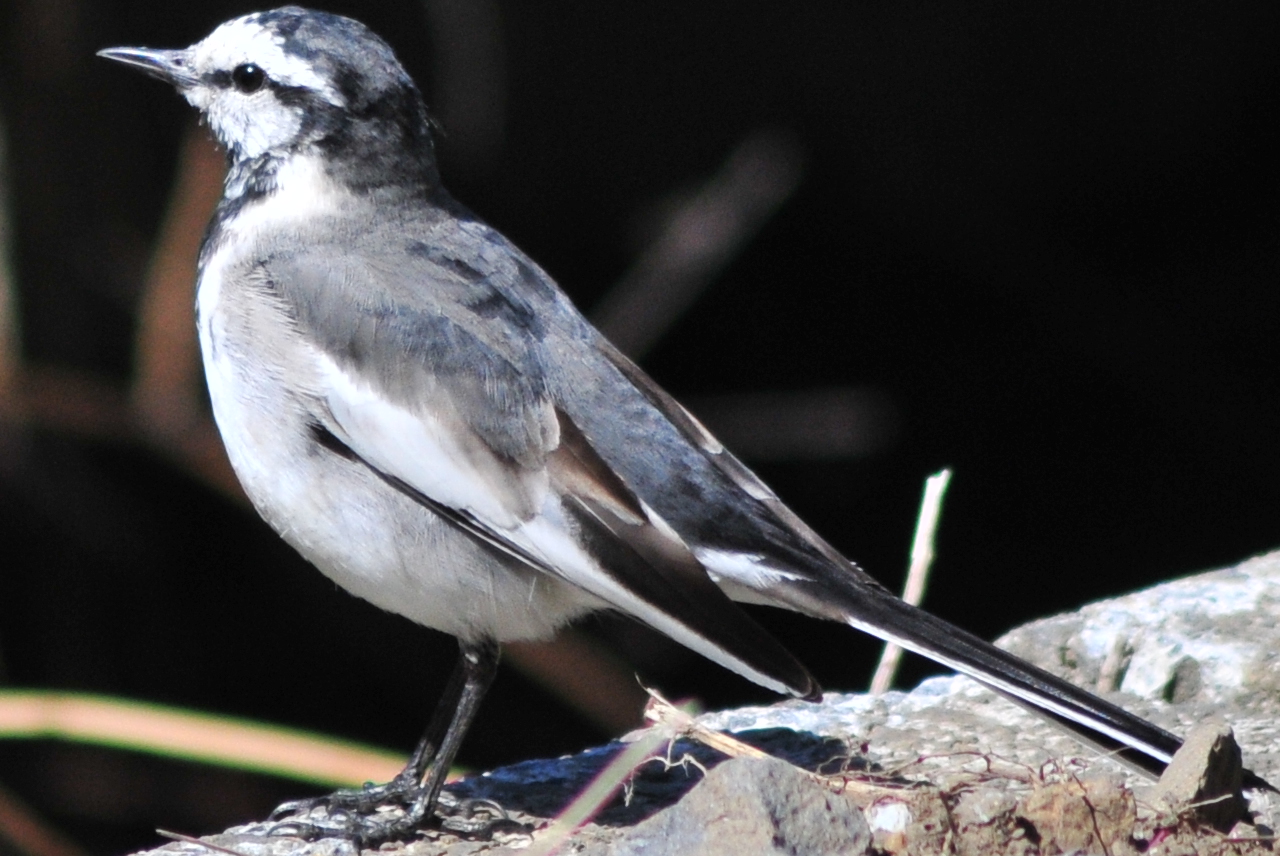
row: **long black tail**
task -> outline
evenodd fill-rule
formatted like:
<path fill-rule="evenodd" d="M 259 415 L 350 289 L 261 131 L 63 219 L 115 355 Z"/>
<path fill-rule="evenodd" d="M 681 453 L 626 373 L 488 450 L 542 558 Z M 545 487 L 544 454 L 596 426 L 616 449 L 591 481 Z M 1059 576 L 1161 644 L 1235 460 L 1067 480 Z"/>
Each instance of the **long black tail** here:
<path fill-rule="evenodd" d="M 867 585 L 854 577 L 839 592 L 825 591 L 821 612 L 961 672 L 1063 727 L 1082 741 L 1106 751 L 1151 776 L 1157 778 L 1183 743 L 1177 736 L 1089 692 L 1071 684 L 919 608 L 913 607 L 882 588 Z M 1246 770 L 1245 786 L 1276 790 L 1264 780 Z"/>
<path fill-rule="evenodd" d="M 1117 759 L 1129 767 L 1152 777 L 1159 777 L 1166 765 L 1147 754 L 1109 736 L 1084 727 L 1072 720 L 1002 691 L 988 684 L 984 684 L 1010 701 L 1054 723 L 1083 743 L 1092 746 L 1100 752 Z M 1244 788 L 1265 790 L 1280 792 L 1277 788 L 1261 777 L 1246 768 L 1242 773 L 1242 784 Z"/>

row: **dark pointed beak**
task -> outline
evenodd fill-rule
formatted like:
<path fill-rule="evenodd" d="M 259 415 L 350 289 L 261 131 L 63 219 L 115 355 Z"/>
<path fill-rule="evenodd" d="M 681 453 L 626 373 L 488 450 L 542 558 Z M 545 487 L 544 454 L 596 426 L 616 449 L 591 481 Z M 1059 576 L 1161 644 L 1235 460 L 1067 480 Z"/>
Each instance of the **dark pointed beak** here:
<path fill-rule="evenodd" d="M 167 82 L 180 89 L 189 88 L 198 81 L 189 68 L 190 52 L 186 49 L 175 49 L 171 50 L 121 47 L 100 50 L 96 55 L 134 67 L 152 76 Z"/>

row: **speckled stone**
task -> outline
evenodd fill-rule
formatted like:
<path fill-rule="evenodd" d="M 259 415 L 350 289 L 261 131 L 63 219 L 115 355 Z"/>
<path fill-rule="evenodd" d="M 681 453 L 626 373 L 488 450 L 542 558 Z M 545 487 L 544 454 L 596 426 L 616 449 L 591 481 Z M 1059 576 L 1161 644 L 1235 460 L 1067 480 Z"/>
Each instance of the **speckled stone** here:
<path fill-rule="evenodd" d="M 1212 717 L 1230 724 L 1242 749 L 1245 766 L 1272 782 L 1280 781 L 1280 555 L 1254 558 L 1236 567 L 1190 577 L 1029 624 L 1006 635 L 997 643 L 1052 672 L 1092 689 L 1175 733 L 1185 734 Z M 902 773 L 944 789 L 998 763 L 1034 776 L 1048 768 L 1088 767 L 1093 775 L 1112 777 L 1120 795 L 1132 788 L 1140 803 L 1154 796 L 1150 786 L 1128 770 L 1082 746 L 1050 724 L 962 677 L 930 678 L 912 691 L 879 695 L 829 693 L 821 704 L 793 701 L 703 715 L 698 721 L 706 727 L 734 732 L 770 753 L 807 769 L 847 767 Z M 579 833 L 566 852 L 607 852 L 648 821 L 650 852 L 659 852 L 658 830 L 680 828 L 679 811 L 666 821 L 649 820 L 678 802 L 724 759 L 717 752 L 680 740 L 665 756 L 698 762 L 673 766 L 657 762 L 641 766 L 632 780 L 630 802 L 617 799 Z M 512 810 L 516 818 L 535 825 L 559 812 L 624 745 L 615 742 L 571 757 L 526 762 L 474 777 L 448 787 L 455 796 L 492 798 Z M 249 856 L 356 856 L 349 844 L 329 840 L 311 843 L 266 835 L 267 824 L 238 827 L 209 840 Z M 383 848 L 407 856 L 515 852 L 526 840 L 460 841 L 446 836 Z M 954 820 L 974 827 L 989 824 L 983 817 L 1007 818 L 1010 801 L 994 780 L 973 804 L 957 805 Z M 1280 806 L 1271 794 L 1249 792 L 1250 808 L 1264 827 L 1276 828 Z M 729 768 L 742 794 L 761 793 L 759 783 L 741 765 Z M 152 853 L 208 856 L 208 850 L 192 844 L 173 844 Z"/>

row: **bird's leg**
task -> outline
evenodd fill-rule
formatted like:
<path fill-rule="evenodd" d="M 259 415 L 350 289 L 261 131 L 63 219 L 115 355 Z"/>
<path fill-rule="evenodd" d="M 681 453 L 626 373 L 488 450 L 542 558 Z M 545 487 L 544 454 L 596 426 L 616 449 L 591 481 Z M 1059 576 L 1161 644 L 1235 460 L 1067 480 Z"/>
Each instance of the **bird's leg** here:
<path fill-rule="evenodd" d="M 333 824 L 287 821 L 273 828 L 273 833 L 295 835 L 306 838 L 339 837 L 350 839 L 366 846 L 411 835 L 423 820 L 432 815 L 441 799 L 441 790 L 456 754 L 496 673 L 501 650 L 496 642 L 487 640 L 476 643 L 459 641 L 459 656 L 454 670 L 427 728 L 404 769 L 391 781 L 382 785 L 368 785 L 358 790 L 344 790 L 325 797 L 288 802 L 277 808 L 272 817 L 324 807 Z M 451 807 L 464 816 L 448 826 L 474 833 L 492 824 L 470 820 L 473 806 L 464 803 Z M 403 815 L 392 820 L 374 819 L 377 809 L 396 805 L 404 810 Z"/>
<path fill-rule="evenodd" d="M 460 644 L 460 656 L 449 686 L 460 683 L 461 687 L 453 704 L 454 712 L 447 720 L 438 707 L 427 732 L 414 753 L 408 769 L 412 769 L 415 783 L 422 782 L 404 819 L 413 826 L 431 814 L 437 803 L 451 765 L 478 711 L 481 702 L 495 678 L 500 656 L 499 646 L 492 641 L 478 645 Z M 443 737 L 437 740 L 432 733 L 443 724 Z"/>

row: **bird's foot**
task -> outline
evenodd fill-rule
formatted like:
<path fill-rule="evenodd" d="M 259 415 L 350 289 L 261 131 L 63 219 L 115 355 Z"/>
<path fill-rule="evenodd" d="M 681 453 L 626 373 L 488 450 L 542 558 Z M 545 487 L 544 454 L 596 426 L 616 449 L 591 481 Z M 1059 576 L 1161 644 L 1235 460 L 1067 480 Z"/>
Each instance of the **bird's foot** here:
<path fill-rule="evenodd" d="M 268 834 L 294 837 L 312 841 L 328 838 L 348 840 L 362 849 L 375 848 L 385 842 L 410 840 L 426 829 L 435 829 L 472 839 L 485 839 L 500 831 L 521 832 L 527 827 L 511 818 L 501 806 L 490 800 L 460 799 L 446 792 L 440 793 L 433 807 L 422 804 L 423 786 L 398 778 L 384 785 L 366 784 L 362 789 L 339 791 L 329 796 L 285 802 L 272 813 L 271 820 L 281 820 L 272 827 Z"/>
<path fill-rule="evenodd" d="M 381 808 L 398 806 L 404 808 L 411 806 L 420 792 L 421 787 L 415 779 L 403 773 L 385 784 L 365 783 L 361 788 L 340 790 L 328 795 L 285 802 L 272 811 L 269 820 L 276 820 L 286 816 L 308 814 L 323 807 L 328 814 L 351 813 L 369 815 Z"/>

